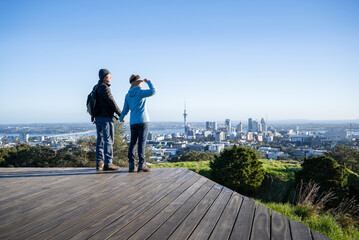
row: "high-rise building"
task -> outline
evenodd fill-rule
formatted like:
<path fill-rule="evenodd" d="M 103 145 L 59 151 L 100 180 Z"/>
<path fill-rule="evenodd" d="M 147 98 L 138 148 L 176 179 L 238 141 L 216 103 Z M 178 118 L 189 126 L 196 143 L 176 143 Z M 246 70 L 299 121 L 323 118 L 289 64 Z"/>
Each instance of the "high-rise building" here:
<path fill-rule="evenodd" d="M 211 130 L 212 128 L 212 122 L 207 121 L 206 124 L 206 130 Z"/>
<path fill-rule="evenodd" d="M 227 132 L 231 132 L 231 120 L 229 119 L 225 119 L 225 124 L 226 130 Z"/>
<path fill-rule="evenodd" d="M 225 140 L 225 133 L 223 132 L 217 132 L 215 135 L 215 141 L 219 142 Z"/>
<path fill-rule="evenodd" d="M 21 133 L 20 136 L 19 141 L 20 139 L 20 142 L 28 143 L 29 141 L 29 134 L 25 133 Z"/>
<path fill-rule="evenodd" d="M 241 121 L 237 126 L 237 132 L 241 133 L 242 131 L 243 133 L 243 126 Z"/>
<path fill-rule="evenodd" d="M 212 130 L 217 130 L 217 124 L 218 123 L 214 122 L 207 121 L 206 124 L 206 130 L 210 131 L 210 130 L 214 131 Z"/>
<path fill-rule="evenodd" d="M 267 132 L 267 124 L 265 120 L 264 119 L 263 117 L 261 120 L 262 130 L 263 132 Z"/>
<path fill-rule="evenodd" d="M 253 122 L 252 118 L 248 118 L 248 132 L 252 132 L 253 130 Z"/>
<path fill-rule="evenodd" d="M 258 122 L 254 120 L 253 122 L 252 120 L 252 132 L 258 132 L 259 131 L 259 127 Z"/>
<path fill-rule="evenodd" d="M 149 131 L 147 140 L 152 141 L 156 140 L 155 139 L 154 135 L 151 131 L 150 133 Z"/>

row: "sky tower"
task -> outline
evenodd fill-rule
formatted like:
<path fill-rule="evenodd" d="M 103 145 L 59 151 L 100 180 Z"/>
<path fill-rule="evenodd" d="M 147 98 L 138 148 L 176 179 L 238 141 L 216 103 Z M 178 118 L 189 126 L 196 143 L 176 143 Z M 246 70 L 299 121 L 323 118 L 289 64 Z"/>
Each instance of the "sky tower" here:
<path fill-rule="evenodd" d="M 183 113 L 184 119 L 184 128 L 185 138 L 189 137 L 188 136 L 188 132 L 187 121 L 186 104 L 186 100 L 184 106 L 184 115 Z"/>

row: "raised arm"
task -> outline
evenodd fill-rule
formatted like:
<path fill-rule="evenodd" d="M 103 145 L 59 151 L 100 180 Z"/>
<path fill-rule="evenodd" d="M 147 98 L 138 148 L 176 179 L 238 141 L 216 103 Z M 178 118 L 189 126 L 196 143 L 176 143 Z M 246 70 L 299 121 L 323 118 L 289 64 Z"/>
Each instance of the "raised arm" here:
<path fill-rule="evenodd" d="M 153 96 L 156 92 L 156 91 L 153 85 L 150 80 L 146 79 L 144 79 L 144 83 L 145 81 L 148 85 L 150 89 L 145 90 L 141 90 L 140 93 L 141 97 L 144 97 L 142 98 Z"/>

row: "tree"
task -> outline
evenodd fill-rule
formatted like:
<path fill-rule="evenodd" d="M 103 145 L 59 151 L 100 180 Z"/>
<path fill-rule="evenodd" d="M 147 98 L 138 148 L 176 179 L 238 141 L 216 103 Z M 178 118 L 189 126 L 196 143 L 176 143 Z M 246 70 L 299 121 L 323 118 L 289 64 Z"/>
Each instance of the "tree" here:
<path fill-rule="evenodd" d="M 359 173 L 359 152 L 356 148 L 350 147 L 346 147 L 346 146 L 342 144 L 340 145 L 336 145 L 334 149 L 329 149 L 327 155 L 335 160 L 340 164 L 357 173 Z"/>
<path fill-rule="evenodd" d="M 215 157 L 215 160 L 210 162 L 210 169 L 211 167 L 210 175 L 213 180 L 225 186 L 242 194 L 249 195 L 253 194 L 258 188 L 261 184 L 265 176 L 265 171 L 254 150 L 250 148 L 240 147 L 235 145 L 230 149 L 225 149 L 220 155 Z"/>
<path fill-rule="evenodd" d="M 114 136 L 113 153 L 114 157 L 113 158 L 113 163 L 121 167 L 128 167 L 128 145 L 126 141 L 125 142 L 125 137 L 126 129 L 123 123 L 117 120 L 115 120 L 114 127 Z"/>
<path fill-rule="evenodd" d="M 338 199 L 348 196 L 349 192 L 348 176 L 349 174 L 345 167 L 340 165 L 333 159 L 327 156 L 319 156 L 310 159 L 306 158 L 302 164 L 302 170 L 295 173 L 295 179 L 298 185 L 303 179 L 303 182 L 307 183 L 311 180 L 320 185 L 322 191 L 327 191 L 331 190 L 337 195 Z"/>

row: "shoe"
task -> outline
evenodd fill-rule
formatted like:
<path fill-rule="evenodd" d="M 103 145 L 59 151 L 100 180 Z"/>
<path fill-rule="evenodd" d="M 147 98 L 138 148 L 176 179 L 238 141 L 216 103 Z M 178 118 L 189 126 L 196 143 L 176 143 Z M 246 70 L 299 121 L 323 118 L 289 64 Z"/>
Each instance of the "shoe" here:
<path fill-rule="evenodd" d="M 96 163 L 96 170 L 99 171 L 103 171 L 104 167 L 104 162 L 102 161 L 98 161 L 100 162 Z"/>
<path fill-rule="evenodd" d="M 108 164 L 110 165 L 105 165 L 103 169 L 105 171 L 114 171 L 119 169 L 119 167 L 113 164 Z"/>
<path fill-rule="evenodd" d="M 136 170 L 135 164 L 131 164 L 130 162 L 129 166 L 129 170 L 130 174 L 131 172 L 135 172 Z"/>
<path fill-rule="evenodd" d="M 149 172 L 152 170 L 146 166 L 148 165 L 140 166 L 139 164 L 137 171 L 138 172 Z"/>

